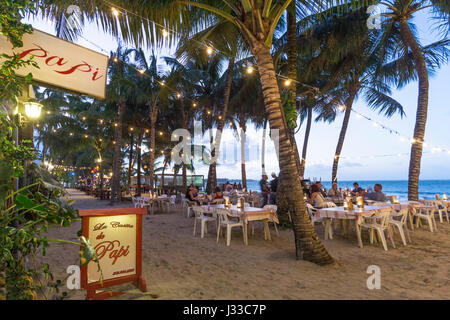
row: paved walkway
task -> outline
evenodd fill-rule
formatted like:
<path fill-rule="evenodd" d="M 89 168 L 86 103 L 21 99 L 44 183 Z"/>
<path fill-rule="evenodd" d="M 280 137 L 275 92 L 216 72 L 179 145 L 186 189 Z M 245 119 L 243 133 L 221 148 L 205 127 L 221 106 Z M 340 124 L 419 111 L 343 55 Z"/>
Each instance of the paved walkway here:
<path fill-rule="evenodd" d="M 67 194 L 64 198 L 68 200 L 74 200 L 73 207 L 77 209 L 91 209 L 114 208 L 125 208 L 134 207 L 130 201 L 124 201 L 120 203 L 115 203 L 113 207 L 110 204 L 110 200 L 100 200 L 83 192 L 76 189 L 66 189 Z"/>

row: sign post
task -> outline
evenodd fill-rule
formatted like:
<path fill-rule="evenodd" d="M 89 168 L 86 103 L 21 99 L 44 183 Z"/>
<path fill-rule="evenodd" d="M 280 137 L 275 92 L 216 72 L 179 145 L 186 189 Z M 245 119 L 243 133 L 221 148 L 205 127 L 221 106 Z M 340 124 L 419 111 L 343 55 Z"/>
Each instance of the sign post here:
<path fill-rule="evenodd" d="M 124 292 L 116 292 L 108 291 L 96 292 L 98 290 L 117 285 L 132 282 L 143 292 L 146 292 L 146 284 L 145 280 L 142 276 L 142 215 L 147 214 L 146 208 L 120 208 L 118 209 L 108 209 L 80 210 L 79 213 L 82 218 L 82 235 L 90 241 L 98 257 L 101 270 L 103 277 L 103 283 L 100 282 L 101 275 L 95 262 L 91 261 L 86 265 L 81 267 L 81 287 L 87 290 L 86 300 L 95 300 L 104 299 L 122 294 Z"/>

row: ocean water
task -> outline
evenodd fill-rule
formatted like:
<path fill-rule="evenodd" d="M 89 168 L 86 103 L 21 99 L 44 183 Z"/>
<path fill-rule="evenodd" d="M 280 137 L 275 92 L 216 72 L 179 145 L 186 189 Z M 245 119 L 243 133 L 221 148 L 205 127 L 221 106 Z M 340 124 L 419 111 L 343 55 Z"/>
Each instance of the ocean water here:
<path fill-rule="evenodd" d="M 407 200 L 408 192 L 408 180 L 395 180 L 373 181 L 356 180 L 363 189 L 373 188 L 374 184 L 379 183 L 383 186 L 383 192 L 389 196 L 398 196 L 400 200 Z M 421 180 L 419 183 L 419 198 L 435 198 L 435 194 L 437 194 L 450 196 L 450 180 Z M 251 190 L 260 191 L 259 185 L 259 181 L 248 179 L 247 184 L 248 189 Z M 356 181 L 339 181 L 338 186 L 344 189 L 347 187 L 353 189 L 353 183 Z M 231 183 L 239 183 L 241 180 L 225 179 L 218 179 L 219 184 L 229 181 Z M 331 182 L 327 181 L 322 181 L 322 185 L 327 189 L 331 188 Z"/>

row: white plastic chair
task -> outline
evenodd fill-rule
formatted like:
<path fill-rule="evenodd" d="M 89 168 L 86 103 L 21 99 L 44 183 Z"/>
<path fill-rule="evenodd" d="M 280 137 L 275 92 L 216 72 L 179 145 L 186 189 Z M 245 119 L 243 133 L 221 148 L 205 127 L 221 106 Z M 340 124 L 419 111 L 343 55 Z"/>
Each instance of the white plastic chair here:
<path fill-rule="evenodd" d="M 169 206 L 173 208 L 177 207 L 176 206 L 176 195 L 171 195 L 170 198 Z"/>
<path fill-rule="evenodd" d="M 407 220 L 409 213 L 408 209 L 403 209 L 398 212 L 394 211 L 391 214 L 389 220 L 389 224 L 397 228 L 400 234 L 403 243 L 406 247 L 407 244 L 405 236 L 405 230 L 407 235 L 408 239 L 408 240 L 411 244 L 411 241 L 408 228 L 407 227 Z M 400 218 L 401 219 L 396 219 L 396 218 Z M 395 228 L 392 229 L 395 231 Z"/>
<path fill-rule="evenodd" d="M 314 208 L 311 204 L 307 203 L 306 204 L 307 210 L 311 220 L 312 225 L 314 226 L 316 222 L 318 222 L 325 226 L 324 240 L 328 238 L 333 239 L 333 233 L 331 221 L 327 222 L 326 224 L 323 218 L 316 218 L 316 213 L 317 209 Z"/>
<path fill-rule="evenodd" d="M 420 219 L 426 220 L 430 229 L 431 232 L 437 231 L 436 221 L 435 221 L 434 217 L 434 213 L 435 207 L 423 206 L 424 207 L 419 207 L 413 208 L 413 214 L 416 218 L 416 226 L 414 227 L 418 228 L 420 223 Z"/>
<path fill-rule="evenodd" d="M 191 212 L 194 206 L 198 206 L 197 202 L 193 201 L 190 201 L 186 199 L 186 206 L 187 216 L 188 218 L 191 217 Z"/>
<path fill-rule="evenodd" d="M 214 216 L 206 216 L 203 214 L 207 211 L 201 207 L 197 206 L 192 207 L 195 215 L 194 224 L 194 229 L 193 233 L 194 237 L 196 235 L 196 231 L 197 221 L 201 221 L 201 238 L 204 238 L 204 234 L 207 233 L 207 222 L 216 222 L 216 217 Z"/>
<path fill-rule="evenodd" d="M 262 208 L 265 209 L 270 210 L 275 212 L 276 214 L 277 212 L 277 205 L 266 205 Z M 269 222 L 272 222 L 276 231 L 277 236 L 279 236 L 279 233 L 277 227 L 276 222 L 271 219 L 269 219 Z"/>
<path fill-rule="evenodd" d="M 244 244 L 245 244 L 245 234 L 244 223 L 241 219 L 238 221 L 234 221 L 229 219 L 229 211 L 225 209 L 219 208 L 218 207 L 215 211 L 217 215 L 218 222 L 217 235 L 217 243 L 219 242 L 219 238 L 221 231 L 221 227 L 226 227 L 227 235 L 226 242 L 228 247 L 230 245 L 231 239 L 231 229 L 234 227 L 240 227 L 242 228 Z"/>
<path fill-rule="evenodd" d="M 423 203 L 427 206 L 434 206 L 435 208 L 435 212 L 434 210 L 433 215 L 436 211 L 439 215 L 440 222 L 443 223 L 443 214 L 445 214 L 448 223 L 449 221 L 449 217 L 446 209 L 442 202 L 437 200 L 424 200 Z"/>
<path fill-rule="evenodd" d="M 393 237 L 392 231 L 389 225 L 389 218 L 392 210 L 387 210 L 382 210 L 373 214 L 369 217 L 363 217 L 363 222 L 360 224 L 361 232 L 364 227 L 369 230 L 370 243 L 373 244 L 374 240 L 374 232 L 376 231 L 380 239 L 381 239 L 384 250 L 386 251 L 388 250 L 384 231 L 385 232 L 387 229 L 389 237 L 394 248 L 395 248 L 395 243 Z"/>
<path fill-rule="evenodd" d="M 132 200 L 132 202 L 135 208 L 140 208 L 144 207 L 142 205 L 142 200 L 144 200 L 140 197 L 134 197 L 133 195 Z"/>

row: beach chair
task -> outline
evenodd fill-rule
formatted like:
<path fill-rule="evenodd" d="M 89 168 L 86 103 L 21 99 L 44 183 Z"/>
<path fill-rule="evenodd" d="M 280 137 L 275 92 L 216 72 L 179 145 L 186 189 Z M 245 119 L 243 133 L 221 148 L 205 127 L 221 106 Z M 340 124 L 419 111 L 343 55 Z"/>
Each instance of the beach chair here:
<path fill-rule="evenodd" d="M 213 220 L 217 224 L 215 216 L 206 216 L 203 214 L 207 212 L 207 211 L 201 207 L 199 206 L 193 206 L 192 209 L 194 212 L 195 217 L 194 222 L 194 229 L 193 233 L 194 237 L 196 234 L 196 230 L 197 222 L 200 221 L 201 223 L 201 238 L 204 238 L 204 234 L 207 233 L 207 223 L 209 222 L 213 222 Z"/>
<path fill-rule="evenodd" d="M 221 229 L 222 227 L 226 228 L 227 236 L 226 240 L 227 246 L 230 246 L 231 238 L 231 232 L 232 228 L 236 227 L 240 227 L 242 228 L 244 244 L 245 244 L 245 234 L 244 223 L 242 219 L 239 219 L 239 221 L 234 221 L 229 219 L 229 211 L 225 209 L 219 208 L 218 207 L 215 211 L 217 215 L 218 222 L 217 235 L 217 244 L 219 241 L 219 237 L 221 233 Z"/>
<path fill-rule="evenodd" d="M 366 228 L 369 232 L 370 242 L 372 245 L 374 242 L 375 230 L 382 242 L 383 247 L 385 251 L 388 251 L 385 235 L 385 231 L 387 231 L 392 244 L 395 249 L 395 243 L 393 238 L 393 234 L 389 224 L 389 218 L 392 210 L 387 209 L 383 209 L 375 213 L 368 217 L 363 217 L 363 221 L 360 225 L 361 231 Z"/>
<path fill-rule="evenodd" d="M 409 215 L 409 211 L 408 209 L 404 209 L 397 212 L 393 210 L 389 218 L 389 224 L 394 227 L 393 230 L 394 232 L 396 227 L 397 228 L 400 234 L 403 243 L 406 247 L 407 244 L 405 236 L 405 231 L 408 238 L 408 240 L 411 244 L 411 241 L 408 228 L 407 227 L 407 219 Z"/>
<path fill-rule="evenodd" d="M 262 208 L 269 210 L 270 210 L 276 213 L 277 211 L 277 205 L 266 205 Z M 279 236 L 279 234 L 276 224 L 276 222 L 271 219 L 269 219 L 269 222 L 273 223 L 274 227 L 276 231 L 277 236 Z"/>

